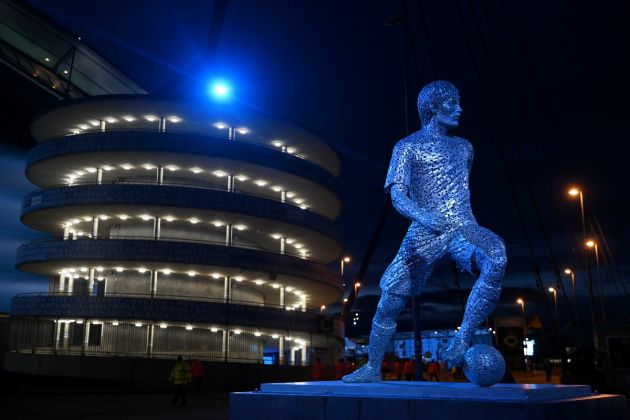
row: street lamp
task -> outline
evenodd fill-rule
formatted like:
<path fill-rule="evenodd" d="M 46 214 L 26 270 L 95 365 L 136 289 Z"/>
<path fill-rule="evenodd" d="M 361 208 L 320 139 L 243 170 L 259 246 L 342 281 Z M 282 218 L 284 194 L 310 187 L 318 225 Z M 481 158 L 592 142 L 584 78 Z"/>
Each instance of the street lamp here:
<path fill-rule="evenodd" d="M 576 326 L 578 333 L 578 334 L 581 338 L 581 327 L 580 325 L 579 314 L 577 296 L 576 288 L 575 283 L 575 274 L 572 269 L 568 268 L 565 268 L 564 272 L 565 274 L 571 276 L 573 295 L 574 305 L 576 316 Z"/>
<path fill-rule="evenodd" d="M 351 260 L 352 259 L 348 256 L 344 256 L 340 261 L 340 270 L 342 281 L 342 286 L 345 287 L 344 274 L 344 270 L 345 264 L 349 263 Z"/>
<path fill-rule="evenodd" d="M 598 243 L 593 239 L 589 239 L 585 242 L 586 248 L 594 249 L 595 253 L 596 265 L 597 275 L 599 287 L 599 291 L 601 306 L 602 316 L 602 320 L 606 321 L 607 319 L 605 307 L 604 292 L 603 282 L 602 281 L 600 268 L 599 257 Z"/>
<path fill-rule="evenodd" d="M 586 237 L 585 217 L 584 202 L 583 191 L 577 187 L 576 188 L 575 186 L 570 188 L 567 192 L 571 197 L 579 197 L 581 214 L 581 221 L 583 233 L 583 236 Z"/>
<path fill-rule="evenodd" d="M 358 293 L 359 288 L 360 290 L 361 284 L 360 282 L 356 282 L 354 286 L 355 291 L 355 295 L 359 294 Z"/>
<path fill-rule="evenodd" d="M 522 298 L 518 298 L 516 301 L 516 303 L 520 305 L 523 319 L 523 327 L 524 339 L 528 338 L 527 337 L 526 319 L 525 314 L 525 303 L 523 299 Z"/>
<path fill-rule="evenodd" d="M 556 344 L 558 352 L 561 352 L 560 343 L 560 335 L 559 318 L 558 314 L 557 297 L 557 291 L 554 287 L 549 287 L 548 290 L 551 293 L 553 293 L 554 303 L 554 313 L 556 332 Z"/>

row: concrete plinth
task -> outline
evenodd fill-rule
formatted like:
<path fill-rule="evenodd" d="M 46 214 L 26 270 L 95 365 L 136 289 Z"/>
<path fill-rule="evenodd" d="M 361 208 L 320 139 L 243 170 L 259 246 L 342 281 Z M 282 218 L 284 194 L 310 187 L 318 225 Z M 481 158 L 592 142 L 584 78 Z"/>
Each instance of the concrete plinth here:
<path fill-rule="evenodd" d="M 286 383 L 263 384 L 260 391 L 254 392 L 232 393 L 230 397 L 230 416 L 231 420 L 252 419 L 312 419 L 323 420 L 388 419 L 396 420 L 413 419 L 433 420 L 456 419 L 474 420 L 479 419 L 537 420 L 588 419 L 626 419 L 626 402 L 623 396 L 592 394 L 588 385 L 547 385 L 499 384 L 485 389 L 468 383 L 391 382 L 387 381 L 369 384 L 348 384 L 336 381 Z"/>

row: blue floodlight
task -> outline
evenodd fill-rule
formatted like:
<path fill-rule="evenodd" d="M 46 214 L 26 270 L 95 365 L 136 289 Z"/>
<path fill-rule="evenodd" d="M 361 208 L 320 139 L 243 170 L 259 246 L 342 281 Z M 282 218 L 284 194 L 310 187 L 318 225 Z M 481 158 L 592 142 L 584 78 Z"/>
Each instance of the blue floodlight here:
<path fill-rule="evenodd" d="M 222 100 L 228 99 L 231 93 L 231 88 L 226 82 L 222 81 L 213 81 L 210 86 L 210 93 L 215 99 Z"/>

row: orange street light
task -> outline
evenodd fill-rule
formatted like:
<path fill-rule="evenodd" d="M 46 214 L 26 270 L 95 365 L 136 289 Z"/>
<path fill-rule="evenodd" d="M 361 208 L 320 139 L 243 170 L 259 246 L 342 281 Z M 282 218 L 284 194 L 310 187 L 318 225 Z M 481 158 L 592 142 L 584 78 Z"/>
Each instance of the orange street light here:
<path fill-rule="evenodd" d="M 518 298 L 516 302 L 521 305 L 522 314 L 523 320 L 523 331 L 524 337 L 522 338 L 526 339 L 527 337 L 527 331 L 525 313 L 525 309 L 524 305 L 525 303 L 523 299 L 522 298 Z"/>
<path fill-rule="evenodd" d="M 590 248 L 596 247 L 596 242 L 592 240 L 589 240 L 585 242 L 585 245 Z"/>
<path fill-rule="evenodd" d="M 575 282 L 575 274 L 572 269 L 568 268 L 565 268 L 564 272 L 565 274 L 571 276 L 573 294 L 574 308 L 576 314 L 580 313 L 579 312 L 578 309 L 578 305 L 576 289 Z M 576 326 L 579 334 L 581 328 L 580 327 L 579 316 L 577 316 L 576 319 Z"/>
<path fill-rule="evenodd" d="M 348 256 L 344 256 L 340 261 L 340 271 L 342 279 L 342 284 L 345 288 L 345 283 L 343 279 L 344 273 L 344 266 L 351 261 L 351 258 Z"/>
<path fill-rule="evenodd" d="M 586 236 L 585 214 L 584 205 L 584 198 L 582 190 L 575 186 L 570 188 L 567 192 L 571 197 L 575 197 L 579 196 L 581 215 L 581 221 L 582 225 L 583 235 Z"/>

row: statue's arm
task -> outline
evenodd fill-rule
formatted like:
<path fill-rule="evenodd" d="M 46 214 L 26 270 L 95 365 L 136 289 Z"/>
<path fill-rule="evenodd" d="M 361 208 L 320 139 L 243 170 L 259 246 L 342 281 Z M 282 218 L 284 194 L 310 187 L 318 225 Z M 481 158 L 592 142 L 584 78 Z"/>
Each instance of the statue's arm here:
<path fill-rule="evenodd" d="M 440 227 L 439 218 L 431 212 L 424 209 L 417 205 L 414 201 L 410 199 L 407 193 L 407 188 L 401 184 L 395 184 L 391 186 L 390 194 L 393 206 L 400 214 L 409 219 L 433 230 L 438 231 Z"/>

